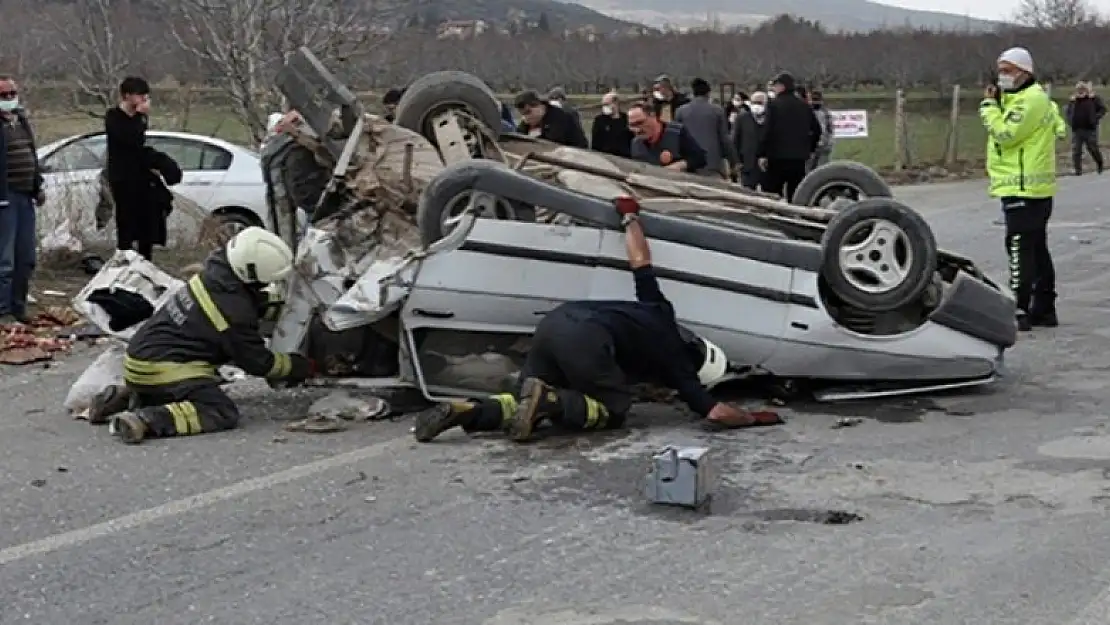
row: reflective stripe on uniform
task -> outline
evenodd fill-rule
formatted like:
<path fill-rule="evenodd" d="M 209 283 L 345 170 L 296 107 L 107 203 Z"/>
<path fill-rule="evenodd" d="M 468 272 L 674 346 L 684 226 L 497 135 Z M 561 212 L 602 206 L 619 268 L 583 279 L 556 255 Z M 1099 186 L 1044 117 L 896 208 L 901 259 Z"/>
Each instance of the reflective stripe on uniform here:
<path fill-rule="evenodd" d="M 203 312 L 215 329 L 219 332 L 225 332 L 230 326 L 226 319 L 216 306 L 203 282 L 198 274 L 193 276 L 188 283 L 189 289 Z"/>
<path fill-rule="evenodd" d="M 518 407 L 518 400 L 513 394 L 506 393 L 489 396 L 490 398 L 498 403 L 501 411 L 501 422 L 503 427 L 507 427 L 511 421 Z"/>
<path fill-rule="evenodd" d="M 1021 259 L 1020 255 L 1021 247 L 1021 234 L 1015 234 L 1010 237 L 1008 253 L 1009 258 L 1010 288 L 1015 294 L 1019 289 L 1021 278 Z"/>
<path fill-rule="evenodd" d="M 584 396 L 586 408 L 586 417 L 584 429 L 601 429 L 605 427 L 608 421 L 609 413 L 605 406 L 600 402 L 588 396 Z"/>
<path fill-rule="evenodd" d="M 283 378 L 290 375 L 292 368 L 292 360 L 288 354 L 277 352 L 271 352 L 273 356 L 273 363 L 265 378 Z"/>
<path fill-rule="evenodd" d="M 193 435 L 203 433 L 198 412 L 195 405 L 191 402 L 186 401 L 170 403 L 164 406 L 170 413 L 173 419 L 176 432 L 179 435 Z"/>
<path fill-rule="evenodd" d="M 161 386 L 192 379 L 217 378 L 217 370 L 215 366 L 209 363 L 201 362 L 187 362 L 183 363 L 169 362 L 153 362 L 136 359 L 128 355 L 124 361 L 124 378 L 126 382 L 141 386 Z"/>

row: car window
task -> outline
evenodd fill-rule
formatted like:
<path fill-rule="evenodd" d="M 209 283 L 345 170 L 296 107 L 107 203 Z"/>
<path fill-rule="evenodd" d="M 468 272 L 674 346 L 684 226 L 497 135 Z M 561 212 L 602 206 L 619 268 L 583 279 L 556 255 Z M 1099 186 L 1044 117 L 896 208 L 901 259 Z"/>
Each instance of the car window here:
<path fill-rule="evenodd" d="M 43 165 L 47 172 L 70 172 L 86 170 L 97 170 L 104 167 L 106 154 L 106 139 L 104 135 L 96 135 L 69 143 L 56 150 L 43 160 Z"/>
<path fill-rule="evenodd" d="M 229 169 L 233 158 L 231 152 L 219 147 L 200 141 L 171 137 L 147 136 L 146 145 L 162 152 L 174 159 L 183 171 L 225 171 Z"/>

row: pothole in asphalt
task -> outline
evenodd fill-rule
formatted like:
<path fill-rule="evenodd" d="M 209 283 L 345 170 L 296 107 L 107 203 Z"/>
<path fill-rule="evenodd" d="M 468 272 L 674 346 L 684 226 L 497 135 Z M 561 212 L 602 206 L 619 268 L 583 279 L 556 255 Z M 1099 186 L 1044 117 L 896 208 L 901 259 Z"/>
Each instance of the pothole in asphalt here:
<path fill-rule="evenodd" d="M 845 525 L 865 520 L 862 516 L 850 512 L 837 510 L 799 509 L 793 508 L 782 508 L 759 511 L 752 515 L 764 521 L 773 522 L 782 522 L 787 521 L 811 523 L 827 525 Z"/>

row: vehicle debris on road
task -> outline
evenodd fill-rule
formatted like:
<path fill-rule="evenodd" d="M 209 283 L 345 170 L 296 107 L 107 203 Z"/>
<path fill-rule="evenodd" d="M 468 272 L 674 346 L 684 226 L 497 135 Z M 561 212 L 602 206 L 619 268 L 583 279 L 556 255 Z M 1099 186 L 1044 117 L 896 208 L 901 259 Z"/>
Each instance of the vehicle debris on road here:
<path fill-rule="evenodd" d="M 291 432 L 326 433 L 343 431 L 347 429 L 345 422 L 366 422 L 387 417 L 391 412 L 390 404 L 384 399 L 379 397 L 358 398 L 343 391 L 334 391 L 312 403 L 308 409 L 306 418 L 293 421 L 285 425 L 283 429 Z"/>
<path fill-rule="evenodd" d="M 23 365 L 51 360 L 56 353 L 69 350 L 75 339 L 70 330 L 82 320 L 71 308 L 52 306 L 44 309 L 30 320 L 30 324 L 17 324 L 0 325 L 0 365 Z"/>

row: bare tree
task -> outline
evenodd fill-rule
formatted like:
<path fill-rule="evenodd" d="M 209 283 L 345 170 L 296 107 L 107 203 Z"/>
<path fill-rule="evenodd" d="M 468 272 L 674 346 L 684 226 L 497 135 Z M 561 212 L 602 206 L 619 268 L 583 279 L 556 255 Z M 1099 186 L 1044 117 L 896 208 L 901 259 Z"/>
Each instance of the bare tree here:
<path fill-rule="evenodd" d="M 133 67 L 133 61 L 140 57 L 144 36 L 130 0 L 77 0 L 71 4 L 45 5 L 36 10 L 52 31 L 51 42 L 63 53 L 68 69 L 66 73 L 75 83 L 81 93 L 95 101 L 101 112 L 117 100 L 116 86 L 123 74 Z"/>
<path fill-rule="evenodd" d="M 0 66 L 3 72 L 11 74 L 22 82 L 36 77 L 51 66 L 56 59 L 44 58 L 44 51 L 48 50 L 52 35 L 33 15 L 38 11 L 17 0 L 0 0 L 0 14 L 4 15 L 4 19 L 0 21 Z"/>
<path fill-rule="evenodd" d="M 183 50 L 199 59 L 208 70 L 212 80 L 228 92 L 236 114 L 257 141 L 263 139 L 267 114 L 281 103 L 273 79 L 276 72 L 292 53 L 301 46 L 307 46 L 325 63 L 332 66 L 369 53 L 384 37 L 383 31 L 375 26 L 373 7 L 363 3 L 353 3 L 342 0 L 167 0 L 161 5 L 167 17 L 171 36 Z"/>
<path fill-rule="evenodd" d="M 1018 22 L 1029 27 L 1044 29 L 1061 29 L 1074 28 L 1090 24 L 1097 19 L 1097 11 L 1088 0 L 1022 0 L 1015 16 Z"/>

